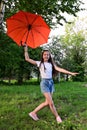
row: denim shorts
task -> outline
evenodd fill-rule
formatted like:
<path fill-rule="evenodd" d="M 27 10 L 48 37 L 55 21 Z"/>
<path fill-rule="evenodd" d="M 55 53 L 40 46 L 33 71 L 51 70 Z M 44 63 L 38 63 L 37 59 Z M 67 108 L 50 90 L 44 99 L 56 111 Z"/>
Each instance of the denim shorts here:
<path fill-rule="evenodd" d="M 53 93 L 55 91 L 54 86 L 54 84 L 53 79 L 41 79 L 40 87 L 41 89 L 42 94 L 43 93 L 48 92 Z"/>

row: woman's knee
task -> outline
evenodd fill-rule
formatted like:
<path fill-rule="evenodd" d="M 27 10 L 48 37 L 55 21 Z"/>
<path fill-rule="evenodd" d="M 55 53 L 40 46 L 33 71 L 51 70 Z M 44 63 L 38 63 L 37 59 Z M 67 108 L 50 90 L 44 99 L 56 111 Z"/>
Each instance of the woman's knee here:
<path fill-rule="evenodd" d="M 48 101 L 45 101 L 44 104 L 46 106 L 50 105 L 49 104 Z"/>
<path fill-rule="evenodd" d="M 54 104 L 52 100 L 50 103 L 49 101 L 49 105 L 51 108 L 54 107 Z"/>

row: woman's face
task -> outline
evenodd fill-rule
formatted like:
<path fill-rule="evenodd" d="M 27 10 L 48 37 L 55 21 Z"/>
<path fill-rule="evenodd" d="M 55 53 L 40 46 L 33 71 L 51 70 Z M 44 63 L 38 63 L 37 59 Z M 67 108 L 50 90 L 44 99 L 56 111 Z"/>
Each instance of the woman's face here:
<path fill-rule="evenodd" d="M 49 51 L 45 51 L 44 53 L 43 51 L 43 58 L 44 62 L 47 62 L 49 60 L 50 56 L 50 55 Z"/>

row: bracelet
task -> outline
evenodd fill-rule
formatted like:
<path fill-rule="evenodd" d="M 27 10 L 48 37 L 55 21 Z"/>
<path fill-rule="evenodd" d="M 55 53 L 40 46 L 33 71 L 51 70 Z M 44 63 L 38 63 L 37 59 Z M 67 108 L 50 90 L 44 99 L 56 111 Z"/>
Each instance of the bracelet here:
<path fill-rule="evenodd" d="M 27 52 L 29 51 L 24 51 Z"/>

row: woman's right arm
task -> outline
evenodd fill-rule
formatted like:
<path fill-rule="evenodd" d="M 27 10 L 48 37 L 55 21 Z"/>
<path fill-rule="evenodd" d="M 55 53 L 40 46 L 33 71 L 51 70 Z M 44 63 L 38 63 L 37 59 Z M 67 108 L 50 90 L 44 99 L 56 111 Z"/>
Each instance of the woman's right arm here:
<path fill-rule="evenodd" d="M 30 63 L 32 64 L 37 65 L 35 60 L 34 60 L 29 57 L 28 50 L 27 46 L 24 47 L 24 52 L 25 60 Z"/>

